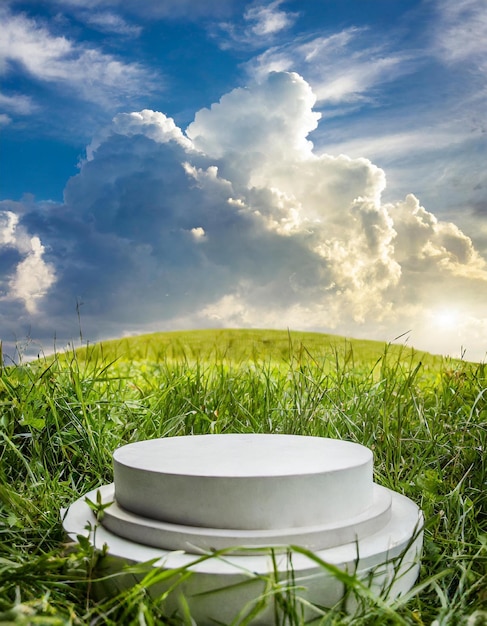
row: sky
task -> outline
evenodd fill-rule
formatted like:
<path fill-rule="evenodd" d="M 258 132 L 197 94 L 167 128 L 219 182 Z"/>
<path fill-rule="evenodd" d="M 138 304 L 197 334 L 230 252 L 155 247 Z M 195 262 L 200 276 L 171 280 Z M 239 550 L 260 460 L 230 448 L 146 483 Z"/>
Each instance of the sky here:
<path fill-rule="evenodd" d="M 156 331 L 219 327 L 307 330 L 400 343 L 439 354 L 480 361 L 487 360 L 487 15 L 485 0 L 285 0 L 264 1 L 218 0 L 2 0 L 0 9 L 0 336 L 6 356 L 13 359 L 104 339 Z"/>

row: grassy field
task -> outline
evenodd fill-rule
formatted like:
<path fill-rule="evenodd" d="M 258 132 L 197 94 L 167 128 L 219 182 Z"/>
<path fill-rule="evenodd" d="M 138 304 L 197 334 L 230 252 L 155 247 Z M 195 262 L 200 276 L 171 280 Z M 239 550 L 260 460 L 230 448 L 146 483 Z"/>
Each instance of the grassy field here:
<path fill-rule="evenodd" d="M 67 544 L 58 512 L 88 491 L 112 480 L 111 453 L 119 445 L 149 438 L 204 433 L 260 432 L 301 434 L 348 439 L 371 447 L 374 453 L 376 482 L 407 495 L 422 507 L 426 518 L 424 552 L 420 579 L 408 597 L 389 603 L 366 594 L 350 582 L 359 598 L 360 612 L 350 617 L 337 606 L 312 623 L 327 625 L 358 624 L 474 625 L 487 624 L 487 395 L 486 366 L 434 357 L 397 346 L 350 340 L 325 335 L 263 331 L 204 331 L 150 335 L 110 342 L 24 364 L 0 368 L 0 624 L 192 624 L 189 616 L 167 618 L 163 603 L 152 600 L 143 584 L 115 600 L 94 601 L 92 590 L 98 557 L 84 541 L 79 546 Z M 284 603 L 276 590 L 276 624 L 304 624 L 294 603 Z"/>
<path fill-rule="evenodd" d="M 443 358 L 406 347 L 400 343 L 387 345 L 377 341 L 350 339 L 340 336 L 309 332 L 245 329 L 213 329 L 197 331 L 183 331 L 149 334 L 103 342 L 78 350 L 77 355 L 78 360 L 127 361 L 144 361 L 155 362 L 171 360 L 225 362 L 236 365 L 250 361 L 265 362 L 272 361 L 274 366 L 287 364 L 291 358 L 300 360 L 306 353 L 311 357 L 319 360 L 327 367 L 335 368 L 337 359 L 362 367 L 370 368 L 384 355 L 384 351 L 401 362 L 416 365 L 421 362 L 425 370 L 430 368 L 437 371 Z"/>

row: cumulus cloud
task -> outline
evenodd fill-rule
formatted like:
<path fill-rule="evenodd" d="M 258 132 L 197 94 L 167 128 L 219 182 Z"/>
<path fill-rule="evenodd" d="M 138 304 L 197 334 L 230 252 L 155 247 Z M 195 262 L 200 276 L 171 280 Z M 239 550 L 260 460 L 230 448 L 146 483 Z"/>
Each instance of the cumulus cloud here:
<path fill-rule="evenodd" d="M 37 304 L 46 294 L 55 281 L 55 268 L 44 260 L 45 249 L 38 236 L 30 236 L 26 230 L 19 224 L 19 216 L 11 211 L 5 210 L 0 212 L 0 260 L 3 256 L 2 269 L 2 278 L 0 282 L 0 299 L 4 301 L 21 300 L 28 314 L 33 314 L 37 313 Z"/>
<path fill-rule="evenodd" d="M 0 237 L 8 279 L 3 283 L 4 298 L 22 302 L 33 317 L 42 315 L 43 332 L 67 333 L 67 321 L 77 299 L 82 298 L 85 332 L 92 340 L 131 331 L 222 325 L 285 327 L 330 331 L 389 340 L 411 328 L 418 347 L 440 349 L 436 320 L 460 300 L 469 312 L 459 311 L 455 331 L 443 329 L 441 349 L 456 351 L 485 327 L 485 310 L 478 297 L 487 287 L 487 263 L 460 228 L 429 213 L 413 195 L 391 203 L 382 200 L 387 181 L 384 171 L 365 158 L 316 153 L 308 137 L 320 120 L 313 108 L 316 98 L 308 83 L 295 73 L 272 73 L 247 87 L 233 90 L 208 109 L 199 111 L 185 133 L 165 114 L 146 110 L 116 116 L 111 126 L 94 139 L 79 173 L 67 183 L 63 205 L 5 207 Z M 482 358 L 486 349 L 475 344 L 468 356 Z M 444 335 L 452 334 L 449 345 Z"/>
<path fill-rule="evenodd" d="M 131 137 L 139 135 L 144 135 L 158 143 L 166 143 L 173 141 L 181 146 L 190 150 L 193 147 L 191 141 L 187 139 L 179 127 L 177 127 L 172 118 L 169 118 L 162 113 L 145 109 L 139 112 L 125 113 L 120 113 L 114 118 L 111 126 L 103 130 L 91 143 L 87 149 L 87 159 L 91 160 L 96 149 L 112 135 L 117 134 Z"/>
<path fill-rule="evenodd" d="M 413 195 L 408 195 L 405 201 L 393 207 L 394 220 L 397 225 L 397 241 L 395 245 L 396 258 L 404 266 L 419 266 L 423 271 L 429 263 L 439 272 L 445 271 L 454 276 L 487 281 L 487 263 L 474 248 L 471 239 L 467 236 L 454 224 L 450 222 L 439 221 L 435 216 L 424 209 Z"/>
<path fill-rule="evenodd" d="M 241 160 L 250 161 L 249 165 L 254 172 L 259 169 L 251 158 L 262 156 L 265 166 L 272 155 L 286 160 L 299 158 L 310 153 L 312 145 L 307 139 L 307 135 L 317 127 L 320 115 L 312 110 L 316 98 L 308 85 L 298 74 L 282 73 L 271 73 L 262 83 L 255 85 L 253 89 L 236 89 L 222 97 L 219 103 L 212 105 L 211 109 L 203 109 L 196 114 L 194 122 L 187 128 L 187 135 L 193 140 L 195 147 L 211 157 L 245 155 Z"/>

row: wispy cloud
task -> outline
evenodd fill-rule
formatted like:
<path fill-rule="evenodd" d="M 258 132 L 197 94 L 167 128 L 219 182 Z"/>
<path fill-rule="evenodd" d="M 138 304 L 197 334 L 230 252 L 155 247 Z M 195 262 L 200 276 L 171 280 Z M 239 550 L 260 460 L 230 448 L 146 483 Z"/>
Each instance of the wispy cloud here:
<path fill-rule="evenodd" d="M 297 13 L 286 11 L 281 8 L 285 0 L 276 0 L 268 3 L 258 1 L 251 4 L 245 9 L 242 20 L 222 22 L 218 25 L 217 37 L 222 48 L 246 45 L 255 48 L 262 48 L 273 42 L 278 35 L 287 30 L 293 25 L 298 15 Z"/>
<path fill-rule="evenodd" d="M 221 17 L 230 13 L 236 0 L 212 0 L 208 2 L 189 0 L 146 0 L 142 2 L 138 0 L 44 0 L 44 4 L 49 4 L 66 11 L 87 10 L 105 12 L 109 8 L 110 12 L 114 11 L 120 13 L 138 16 L 147 19 L 157 19 L 161 18 L 176 19 L 182 18 L 190 20 L 211 16 Z M 20 3 L 24 0 L 5 0 L 11 4 Z"/>
<path fill-rule="evenodd" d="M 468 112 L 470 118 L 482 127 L 484 133 L 486 129 L 485 103 L 487 95 L 487 12 L 484 0 L 445 0 L 436 4 L 437 17 L 429 52 L 452 72 L 458 103 L 458 107 L 464 115 Z M 459 116 L 456 110 L 453 115 Z"/>
<path fill-rule="evenodd" d="M 20 115 L 28 115 L 37 110 L 37 106 L 33 102 L 31 97 L 16 93 L 9 95 L 5 93 L 0 94 L 0 108 Z"/>
<path fill-rule="evenodd" d="M 296 14 L 284 11 L 279 7 L 283 4 L 283 0 L 276 0 L 268 4 L 255 3 L 246 9 L 244 16 L 245 21 L 249 23 L 250 32 L 259 37 L 271 35 L 282 31 L 290 27 L 294 22 Z"/>
<path fill-rule="evenodd" d="M 397 80 L 401 76 L 412 71 L 414 67 L 413 60 L 409 54 L 393 52 L 386 43 L 380 44 L 371 41 L 372 37 L 367 28 L 350 27 L 342 31 L 325 36 L 298 38 L 291 42 L 272 47 L 249 62 L 247 68 L 249 74 L 262 77 L 270 71 L 296 71 L 304 75 L 312 85 L 319 102 L 326 104 L 346 103 L 362 100 L 370 101 L 374 99 L 374 90 L 385 83 Z"/>
<path fill-rule="evenodd" d="M 346 135 L 341 135 L 340 140 L 334 143 L 333 139 L 328 141 L 325 150 L 333 154 L 344 153 L 356 157 L 362 155 L 366 152 L 374 160 L 382 162 L 409 157 L 416 152 L 420 152 L 424 155 L 430 153 L 461 145 L 473 138 L 471 129 L 459 127 L 455 129 L 446 124 L 440 124 L 435 128 L 415 128 L 409 131 L 397 129 L 397 132 L 379 134 L 380 129 L 373 124 L 368 129 L 370 134 L 357 135 L 353 136 L 353 129 Z"/>
<path fill-rule="evenodd" d="M 436 31 L 436 35 L 434 43 L 443 60 L 454 63 L 473 59 L 481 62 L 485 69 L 487 50 L 487 14 L 485 2 L 481 0 L 437 0 L 436 7 L 438 17 Z"/>
<path fill-rule="evenodd" d="M 76 16 L 88 25 L 102 32 L 111 33 L 129 37 L 138 37 L 142 31 L 142 26 L 131 24 L 120 15 L 112 12 L 104 11 L 98 12 L 90 10 L 82 10 L 77 12 Z"/>
<path fill-rule="evenodd" d="M 153 74 L 138 63 L 129 63 L 90 45 L 74 41 L 66 37 L 53 34 L 43 23 L 24 14 L 13 14 L 4 8 L 0 13 L 0 22 L 2 26 L 2 37 L 0 41 L 0 73 L 6 75 L 14 71 L 21 71 L 32 79 L 48 84 L 54 84 L 65 90 L 67 86 L 75 91 L 84 100 L 103 105 L 111 101 L 138 94 L 142 88 L 147 90 L 153 82 Z"/>

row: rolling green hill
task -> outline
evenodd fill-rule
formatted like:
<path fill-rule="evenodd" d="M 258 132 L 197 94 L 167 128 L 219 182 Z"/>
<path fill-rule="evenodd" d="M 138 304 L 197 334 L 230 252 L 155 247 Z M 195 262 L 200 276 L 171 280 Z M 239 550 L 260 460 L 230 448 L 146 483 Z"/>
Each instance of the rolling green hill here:
<path fill-rule="evenodd" d="M 460 361 L 416 350 L 399 343 L 387 344 L 383 342 L 348 338 L 336 335 L 310 332 L 252 329 L 211 329 L 171 332 L 161 332 L 105 341 L 75 350 L 80 361 L 146 361 L 155 362 L 184 359 L 190 361 L 223 361 L 235 364 L 247 361 L 270 361 L 277 364 L 305 358 L 322 362 L 327 359 L 332 365 L 347 363 L 362 369 L 370 369 L 386 355 L 391 359 L 415 367 L 420 363 L 427 370 L 437 370 L 447 363 L 454 367 Z"/>

